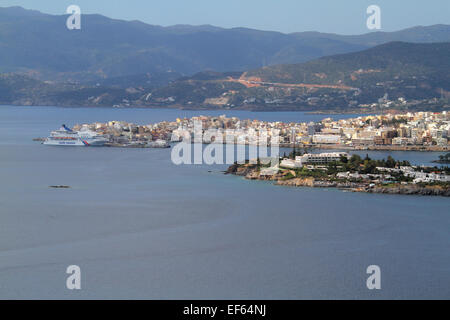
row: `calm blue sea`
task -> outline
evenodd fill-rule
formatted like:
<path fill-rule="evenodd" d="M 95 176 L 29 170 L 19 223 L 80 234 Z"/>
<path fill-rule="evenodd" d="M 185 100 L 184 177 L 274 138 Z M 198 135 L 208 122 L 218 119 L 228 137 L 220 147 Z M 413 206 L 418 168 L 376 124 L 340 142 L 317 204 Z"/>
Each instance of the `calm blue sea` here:
<path fill-rule="evenodd" d="M 448 198 L 350 193 L 329 189 L 289 188 L 221 174 L 226 166 L 189 165 L 175 166 L 170 159 L 170 149 L 63 148 L 44 146 L 31 140 L 35 137 L 43 137 L 63 123 L 70 125 L 97 121 L 122 120 L 143 124 L 197 115 L 225 114 L 244 118 L 279 121 L 317 121 L 327 116 L 290 112 L 233 112 L 133 109 L 24 107 L 0 106 L 0 298 L 124 299 L 312 299 L 450 298 L 450 202 Z M 442 153 L 396 152 L 392 156 L 419 164 L 428 164 Z M 66 268 L 70 265 L 79 265 L 82 273 L 82 290 L 66 290 Z M 366 269 L 370 264 L 381 267 L 381 290 L 368 290 Z M 48 185 L 70 185 L 72 189 L 50 189 Z M 387 152 L 369 152 L 372 157 L 386 157 Z"/>

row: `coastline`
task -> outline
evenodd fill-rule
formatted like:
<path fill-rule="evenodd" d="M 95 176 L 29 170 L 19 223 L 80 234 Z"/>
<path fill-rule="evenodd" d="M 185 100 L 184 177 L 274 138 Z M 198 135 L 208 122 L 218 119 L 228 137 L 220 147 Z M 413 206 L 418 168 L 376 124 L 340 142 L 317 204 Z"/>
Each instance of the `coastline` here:
<path fill-rule="evenodd" d="M 273 175 L 263 175 L 256 164 L 233 164 L 226 170 L 224 174 L 230 174 L 243 177 L 248 180 L 274 181 L 274 185 L 281 186 L 300 187 L 323 188 L 333 188 L 355 192 L 388 194 L 409 195 L 438 196 L 450 197 L 450 187 L 439 185 L 429 185 L 406 183 L 393 183 L 385 185 L 381 184 L 375 184 L 368 182 L 357 182 L 344 179 L 337 180 L 330 177 L 325 178 L 305 177 L 295 177 L 295 172 L 292 170 L 287 170 L 282 173 L 279 172 Z M 286 173 L 292 176 L 289 179 Z"/>
<path fill-rule="evenodd" d="M 95 104 L 51 104 L 45 103 L 27 104 L 13 103 L 2 103 L 0 106 L 29 107 L 44 107 L 67 108 L 82 108 L 89 109 L 93 108 L 116 109 L 161 109 L 193 111 L 236 111 L 259 112 L 265 112 L 269 113 L 274 112 L 301 112 L 310 115 L 363 115 L 368 116 L 378 114 L 382 114 L 410 112 L 422 111 L 425 108 L 415 108 L 407 110 L 393 107 L 388 109 L 358 109 L 352 108 L 344 109 L 311 109 L 311 106 L 300 105 L 288 106 L 280 105 L 276 106 L 254 105 L 237 106 L 233 107 L 213 105 L 205 105 L 201 104 L 195 105 L 173 104 L 136 104 L 124 106 L 103 105 Z M 436 110 L 428 110 L 431 112 L 439 112 L 446 111 L 446 108 Z"/>

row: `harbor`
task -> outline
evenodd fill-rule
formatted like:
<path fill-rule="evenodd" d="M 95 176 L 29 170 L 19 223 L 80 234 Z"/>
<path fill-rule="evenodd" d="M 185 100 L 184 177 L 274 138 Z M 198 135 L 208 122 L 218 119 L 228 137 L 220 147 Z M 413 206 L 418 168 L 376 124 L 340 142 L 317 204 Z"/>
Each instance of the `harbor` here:
<path fill-rule="evenodd" d="M 225 115 L 213 116 L 194 116 L 190 118 L 177 118 L 172 121 L 163 121 L 142 125 L 124 121 L 113 121 L 82 124 L 75 124 L 70 131 L 65 130 L 63 125 L 63 133 L 70 135 L 72 130 L 82 135 L 78 145 L 91 145 L 85 138 L 90 139 L 94 138 L 105 139 L 101 145 L 117 147 L 146 148 L 144 147 L 159 148 L 169 147 L 172 142 L 188 141 L 196 143 L 253 144 L 276 145 L 287 148 L 354 150 L 407 151 L 425 151 L 440 152 L 449 151 L 450 113 L 444 112 L 413 112 L 362 116 L 351 118 L 334 120 L 330 118 L 325 118 L 320 121 L 300 122 L 265 121 L 253 119 L 241 119 L 237 117 L 229 117 Z M 95 140 L 93 144 L 99 144 Z"/>

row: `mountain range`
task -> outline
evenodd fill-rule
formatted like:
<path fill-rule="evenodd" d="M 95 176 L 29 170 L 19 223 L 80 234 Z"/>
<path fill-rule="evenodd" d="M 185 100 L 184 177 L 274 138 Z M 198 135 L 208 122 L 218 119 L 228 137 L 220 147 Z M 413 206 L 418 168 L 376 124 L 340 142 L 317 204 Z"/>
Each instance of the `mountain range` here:
<path fill-rule="evenodd" d="M 376 102 L 381 98 L 419 100 L 446 98 L 450 97 L 450 42 L 440 43 L 418 44 L 399 42 L 391 42 L 358 52 L 319 58 L 305 63 L 286 65 L 277 65 L 240 72 L 201 72 L 189 77 L 182 77 L 166 85 L 155 87 L 144 87 L 145 78 L 136 78 L 128 81 L 134 81 L 139 85 L 125 88 L 95 84 L 50 83 L 14 73 L 0 75 L 0 104 L 80 106 L 144 106 L 148 107 L 223 108 L 271 110 L 315 110 L 332 109 L 337 111 Z"/>
<path fill-rule="evenodd" d="M 0 72 L 20 72 L 42 80 L 83 82 L 90 81 L 101 81 L 116 77 L 121 79 L 112 81 L 120 84 L 126 77 L 149 74 L 146 85 L 157 86 L 171 81 L 182 75 L 188 76 L 201 71 L 243 71 L 271 65 L 299 63 L 325 56 L 360 51 L 389 41 L 403 41 L 416 43 L 445 42 L 450 41 L 450 25 L 419 26 L 395 32 L 375 32 L 353 36 L 348 36 L 315 32 L 302 32 L 287 34 L 277 32 L 238 28 L 226 29 L 207 25 L 199 26 L 179 25 L 167 27 L 146 24 L 139 21 L 127 21 L 111 19 L 98 14 L 82 14 L 81 30 L 67 30 L 66 25 L 67 15 L 51 15 L 18 7 L 0 8 Z"/>
<path fill-rule="evenodd" d="M 170 98 L 170 102 L 182 105 L 205 105 L 225 107 L 238 107 L 279 109 L 286 106 L 290 109 L 297 109 L 301 106 L 305 109 L 347 109 L 348 107 L 377 102 L 380 98 L 389 99 L 423 100 L 450 96 L 450 42 L 422 44 L 399 42 L 391 42 L 358 52 L 329 56 L 298 64 L 285 64 L 265 67 L 238 73 L 203 72 L 193 76 L 179 79 L 166 86 L 154 89 L 151 96 L 147 101 L 158 103 L 165 102 Z"/>
<path fill-rule="evenodd" d="M 18 7 L 0 8 L 0 104 L 76 106 L 123 106 L 204 108 L 225 108 L 275 110 L 342 110 L 376 102 L 387 98 L 417 100 L 448 98 L 450 90 L 450 25 L 421 26 L 394 32 L 374 32 L 361 35 L 347 36 L 314 32 L 304 32 L 287 34 L 241 28 L 226 29 L 207 25 L 201 26 L 178 25 L 169 27 L 154 26 L 137 21 L 114 20 L 100 15 L 82 15 L 82 30 L 68 30 L 65 26 L 67 15 L 54 16 Z"/>

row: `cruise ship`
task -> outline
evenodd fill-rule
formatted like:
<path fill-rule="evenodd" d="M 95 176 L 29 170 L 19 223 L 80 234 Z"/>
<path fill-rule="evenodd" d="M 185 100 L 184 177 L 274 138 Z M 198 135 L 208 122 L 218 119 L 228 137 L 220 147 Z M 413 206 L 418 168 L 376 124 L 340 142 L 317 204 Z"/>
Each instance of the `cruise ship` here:
<path fill-rule="evenodd" d="M 93 131 L 88 130 L 78 131 L 74 131 L 67 127 L 63 124 L 61 128 L 57 130 L 51 132 L 50 136 L 42 143 L 45 145 L 51 145 L 74 146 L 103 146 L 108 140 L 103 136 Z"/>

